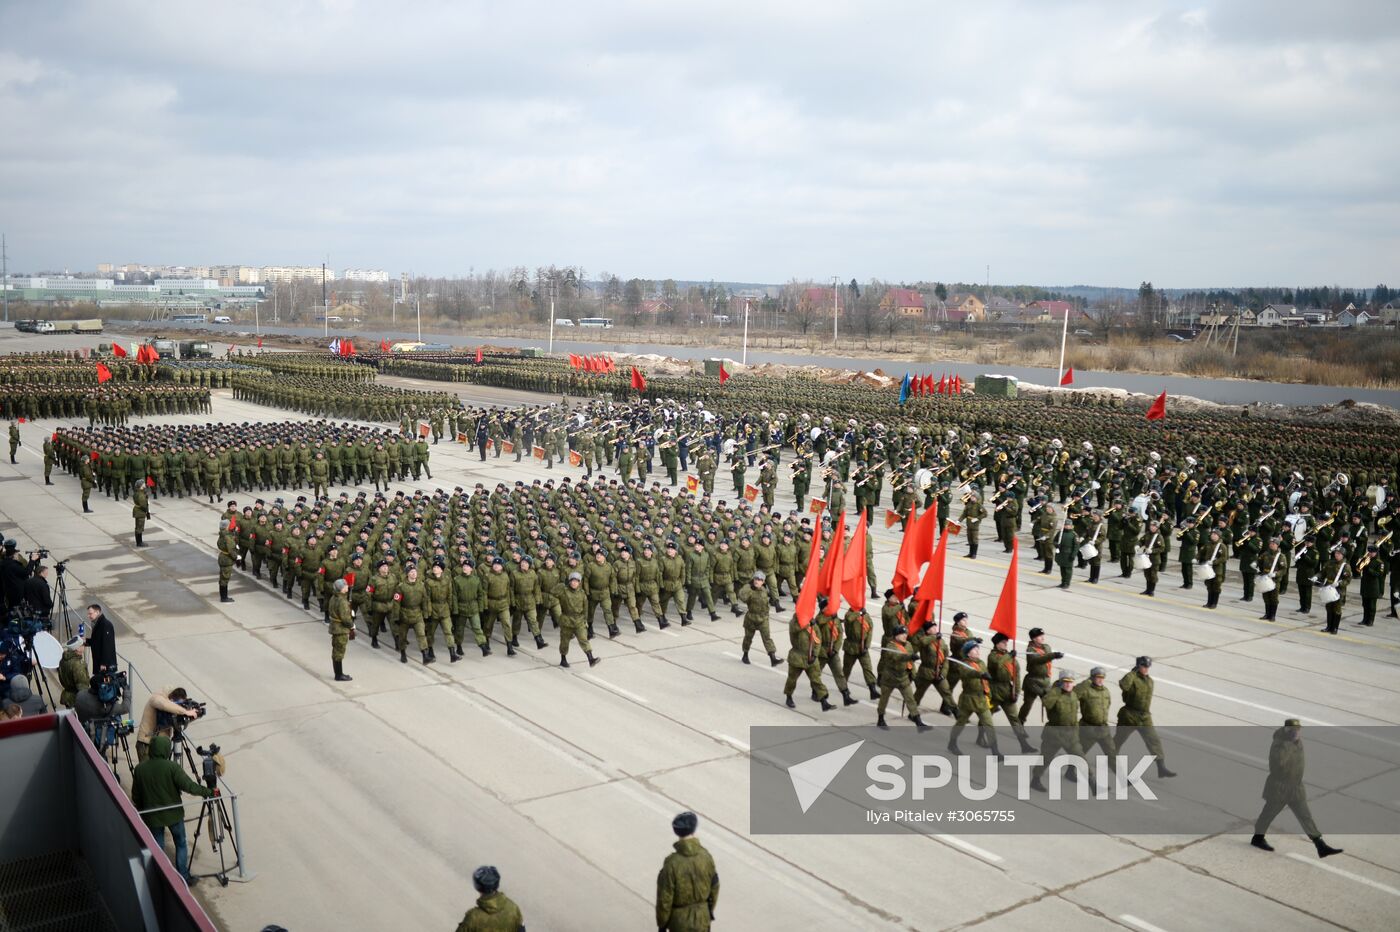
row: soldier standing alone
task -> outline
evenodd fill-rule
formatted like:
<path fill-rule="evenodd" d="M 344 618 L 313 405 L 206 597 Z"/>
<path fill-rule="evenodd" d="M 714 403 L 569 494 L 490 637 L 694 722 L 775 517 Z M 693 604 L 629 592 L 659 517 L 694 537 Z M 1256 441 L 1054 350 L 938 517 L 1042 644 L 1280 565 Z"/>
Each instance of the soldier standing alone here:
<path fill-rule="evenodd" d="M 674 843 L 674 852 L 665 859 L 657 880 L 656 921 L 658 932 L 704 932 L 712 926 L 720 885 L 713 858 L 694 836 L 698 823 L 697 815 L 687 811 L 673 818 L 672 827 L 679 840 Z"/>

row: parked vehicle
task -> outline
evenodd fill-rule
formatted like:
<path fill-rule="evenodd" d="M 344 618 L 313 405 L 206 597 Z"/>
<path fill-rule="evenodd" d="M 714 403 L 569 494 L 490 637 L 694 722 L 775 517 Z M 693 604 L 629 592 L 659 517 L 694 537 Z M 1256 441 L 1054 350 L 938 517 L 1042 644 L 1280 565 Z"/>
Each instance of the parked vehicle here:
<path fill-rule="evenodd" d="M 179 349 L 177 343 L 172 340 L 161 338 L 151 340 L 150 344 L 157 354 L 158 358 L 163 359 L 179 359 Z"/>
<path fill-rule="evenodd" d="M 605 328 L 611 328 L 613 325 L 613 320 L 609 318 L 593 317 L 588 318 L 580 318 L 578 322 L 578 327 Z"/>
<path fill-rule="evenodd" d="M 204 341 L 182 341 L 179 346 L 181 358 L 188 359 L 202 358 L 207 359 L 212 358 L 213 354 L 211 345 Z"/>
<path fill-rule="evenodd" d="M 227 324 L 232 323 L 231 317 L 227 315 L 216 315 L 213 319 L 213 323 L 218 324 Z"/>
<path fill-rule="evenodd" d="M 44 322 L 49 328 L 39 332 L 46 332 L 72 334 L 99 334 L 103 332 L 103 323 L 101 319 L 87 319 L 83 320 L 71 320 Z"/>
<path fill-rule="evenodd" d="M 554 324 L 559 327 L 574 327 L 575 325 L 573 319 L 564 318 L 559 319 L 555 319 Z"/>

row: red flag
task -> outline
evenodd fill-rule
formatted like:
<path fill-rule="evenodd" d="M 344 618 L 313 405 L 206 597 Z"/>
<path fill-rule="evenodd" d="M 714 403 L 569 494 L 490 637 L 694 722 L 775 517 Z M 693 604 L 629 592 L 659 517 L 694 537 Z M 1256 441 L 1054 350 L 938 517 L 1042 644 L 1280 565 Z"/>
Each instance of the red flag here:
<path fill-rule="evenodd" d="M 390 348 L 389 344 L 387 339 L 381 338 L 380 345 L 380 352 L 389 352 Z"/>
<path fill-rule="evenodd" d="M 570 353 L 568 357 L 569 364 L 572 369 L 578 369 L 580 364 L 580 359 L 576 354 Z"/>
<path fill-rule="evenodd" d="M 730 375 L 726 370 L 722 362 L 721 361 L 718 372 L 718 376 L 719 384 L 722 385 L 729 380 Z"/>
<path fill-rule="evenodd" d="M 826 556 L 822 558 L 822 592 L 829 592 L 832 587 L 832 579 L 841 575 L 837 570 L 841 562 L 841 542 L 846 536 L 846 511 L 836 517 L 836 523 L 832 529 L 832 543 L 826 550 Z M 836 581 L 837 595 L 840 595 L 840 581 Z"/>
<path fill-rule="evenodd" d="M 867 545 L 867 528 L 866 513 L 863 508 L 850 544 L 845 553 L 842 571 L 842 594 L 850 607 L 858 611 L 865 607 L 868 586 L 867 582 L 865 554 Z"/>
<path fill-rule="evenodd" d="M 916 613 L 910 627 L 911 631 L 916 630 L 926 621 L 932 618 L 934 602 L 943 602 L 947 544 L 949 529 L 947 525 L 940 536 L 918 589 Z"/>
<path fill-rule="evenodd" d="M 1066 369 L 1059 381 L 1059 385 L 1064 386 L 1071 385 L 1073 382 L 1073 371 L 1072 366 Z"/>
<path fill-rule="evenodd" d="M 263 341 L 261 337 L 259 337 L 257 341 L 257 348 L 260 349 L 263 347 Z"/>
<path fill-rule="evenodd" d="M 925 374 L 922 394 L 927 395 L 933 394 L 935 389 L 933 378 L 931 373 Z"/>
<path fill-rule="evenodd" d="M 615 372 L 615 360 L 611 357 L 604 357 L 604 372 L 611 373 Z"/>
<path fill-rule="evenodd" d="M 911 594 L 912 588 L 904 576 L 901 567 L 905 565 L 906 554 L 911 545 L 916 532 L 917 522 L 917 502 L 911 502 L 905 523 L 900 547 L 896 562 L 896 567 L 890 584 L 898 598 L 905 599 Z"/>
<path fill-rule="evenodd" d="M 813 533 L 805 575 L 794 609 L 800 628 L 805 629 L 811 624 L 816 612 L 816 599 L 820 585 L 820 567 L 821 541 L 819 529 Z"/>
<path fill-rule="evenodd" d="M 646 382 L 641 372 L 634 366 L 631 369 L 631 387 L 643 393 L 646 389 Z"/>
<path fill-rule="evenodd" d="M 118 343 L 113 343 L 112 348 L 114 356 L 121 358 L 126 358 L 128 355 L 127 351 Z"/>
<path fill-rule="evenodd" d="M 961 396 L 963 389 L 963 383 L 960 376 L 954 376 L 954 393 Z"/>
<path fill-rule="evenodd" d="M 156 484 L 154 478 L 149 476 L 146 479 L 146 484 L 148 488 L 155 488 Z"/>
<path fill-rule="evenodd" d="M 483 362 L 483 351 L 481 347 L 477 347 L 475 355 L 475 361 L 478 365 Z"/>
<path fill-rule="evenodd" d="M 109 368 L 99 361 L 96 365 L 96 371 L 99 384 L 105 383 L 113 378 L 112 374 Z"/>
<path fill-rule="evenodd" d="M 1017 577 L 1019 546 L 1018 539 L 1013 538 L 1012 559 L 990 625 L 991 630 L 1005 634 L 1014 643 L 1017 636 Z"/>
<path fill-rule="evenodd" d="M 346 356 L 353 356 L 356 354 L 356 350 L 352 340 L 343 341 L 342 346 L 345 350 Z"/>
<path fill-rule="evenodd" d="M 238 530 L 238 525 L 235 517 L 230 516 L 227 527 L 227 531 L 234 532 Z"/>
<path fill-rule="evenodd" d="M 913 593 L 915 583 L 919 578 L 920 571 L 928 559 L 934 545 L 937 532 L 937 508 L 933 507 L 926 511 L 917 522 L 910 521 L 906 526 L 906 536 L 910 538 L 907 546 L 902 546 L 892 586 L 899 598 L 904 599 Z"/>
<path fill-rule="evenodd" d="M 938 386 L 938 394 L 951 394 L 951 385 L 945 373 L 940 376 L 940 380 Z"/>
<path fill-rule="evenodd" d="M 352 570 L 346 571 L 343 577 L 349 587 L 353 588 L 356 580 L 356 573 Z"/>
<path fill-rule="evenodd" d="M 1153 403 L 1145 415 L 1148 421 L 1165 419 L 1167 392 L 1164 390 Z"/>

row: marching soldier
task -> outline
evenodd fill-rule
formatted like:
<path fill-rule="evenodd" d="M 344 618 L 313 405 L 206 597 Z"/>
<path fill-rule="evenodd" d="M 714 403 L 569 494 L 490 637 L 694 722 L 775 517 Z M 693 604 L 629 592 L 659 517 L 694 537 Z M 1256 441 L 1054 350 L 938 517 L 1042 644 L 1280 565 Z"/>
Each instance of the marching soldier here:
<path fill-rule="evenodd" d="M 1044 708 L 1045 698 L 1050 691 L 1053 661 L 1060 659 L 1064 654 L 1052 650 L 1046 643 L 1044 629 L 1035 626 L 1029 633 L 1029 640 L 1026 647 L 1026 659 L 1027 669 L 1021 685 L 1024 697 L 1018 718 L 1023 725 L 1028 720 L 1030 711 L 1036 700 L 1040 699 Z"/>
<path fill-rule="evenodd" d="M 1163 747 L 1153 725 L 1151 713 L 1151 703 L 1153 695 L 1153 682 L 1148 671 L 1153 663 L 1149 656 L 1140 656 L 1136 660 L 1134 669 L 1124 675 L 1119 684 L 1123 703 L 1118 712 L 1118 727 L 1114 736 L 1115 756 L 1120 752 L 1128 739 L 1135 731 L 1140 732 L 1149 751 L 1156 759 L 1158 777 L 1172 777 L 1177 775 L 1166 767 Z"/>
<path fill-rule="evenodd" d="M 1036 750 L 1029 743 L 1026 730 L 1019 717 L 1018 694 L 1020 679 L 1014 649 L 1007 650 L 1005 646 L 1010 639 L 1002 632 L 995 632 L 992 636 L 993 650 L 987 662 L 987 669 L 990 675 L 990 690 L 989 694 L 990 708 L 989 718 L 998 711 L 1003 712 L 1009 721 L 1023 752 L 1032 753 Z"/>
<path fill-rule="evenodd" d="M 818 658 L 820 632 L 813 629 L 817 623 L 815 618 L 804 624 L 800 620 L 798 614 L 793 614 L 789 627 L 791 648 L 788 655 L 788 672 L 784 687 L 785 703 L 788 708 L 796 708 L 793 695 L 798 678 L 805 673 L 811 685 L 814 698 L 821 703 L 822 712 L 829 711 L 835 707 L 828 701 L 828 693 L 821 676 L 821 664 Z"/>
<path fill-rule="evenodd" d="M 1303 781 L 1305 766 L 1305 755 L 1301 741 L 1301 720 L 1291 717 L 1274 733 L 1269 756 L 1269 772 L 1262 795 L 1265 803 L 1255 824 L 1251 845 L 1269 852 L 1275 850 L 1266 840 L 1265 835 L 1273 820 L 1285 806 L 1291 810 L 1308 838 L 1313 842 L 1319 858 L 1343 853 L 1343 849 L 1333 848 L 1324 841 L 1311 814 Z"/>
<path fill-rule="evenodd" d="M 849 682 L 850 675 L 856 663 L 859 662 L 871 699 L 876 700 L 879 695 L 876 678 L 869 658 L 869 654 L 873 633 L 873 626 L 869 615 L 863 607 L 859 609 L 848 608 L 843 620 L 844 632 L 842 676 Z M 776 666 L 776 656 L 773 660 Z"/>
<path fill-rule="evenodd" d="M 1112 698 L 1111 693 L 1106 684 L 1106 670 L 1097 666 L 1090 671 L 1090 678 L 1074 687 L 1073 694 L 1078 705 L 1079 721 L 1078 735 L 1086 760 L 1088 751 L 1097 745 L 1106 757 L 1109 770 L 1114 770 L 1117 751 L 1109 728 L 1108 719 Z"/>
<path fill-rule="evenodd" d="M 926 727 L 922 720 L 918 704 L 911 687 L 911 677 L 918 652 L 917 648 L 909 642 L 907 626 L 900 624 L 893 629 L 891 640 L 882 649 L 879 670 L 880 697 L 877 706 L 877 727 L 887 728 L 885 713 L 891 695 L 896 691 L 900 691 L 906 713 L 921 731 Z"/>
<path fill-rule="evenodd" d="M 1030 784 L 1033 789 L 1046 792 L 1042 778 L 1056 754 L 1064 753 L 1073 759 L 1083 757 L 1078 725 L 1080 704 L 1074 694 L 1075 686 L 1073 673 L 1062 672 L 1041 700 L 1046 719 L 1046 727 L 1042 729 L 1041 764 L 1034 768 Z M 1076 781 L 1075 767 L 1065 769 L 1065 778 L 1072 782 Z"/>
<path fill-rule="evenodd" d="M 989 747 L 999 763 L 1004 758 L 999 749 L 992 717 L 990 675 L 980 658 L 980 640 L 968 639 L 963 645 L 963 664 L 965 668 L 960 680 L 962 688 L 959 698 L 955 724 L 951 730 L 947 748 L 953 754 L 961 756 L 961 750 L 956 742 L 969 721 L 975 716 L 978 721 L 979 743 Z"/>
<path fill-rule="evenodd" d="M 595 666 L 601 661 L 593 655 L 587 632 L 587 615 L 589 611 L 589 597 L 582 587 L 583 575 L 576 571 L 570 573 L 564 585 L 556 589 L 554 597 L 558 602 L 558 610 L 560 618 L 560 667 L 569 668 L 567 657 L 570 640 L 576 640 L 584 652 L 590 666 Z"/>
<path fill-rule="evenodd" d="M 742 644 L 741 661 L 746 664 L 750 663 L 749 652 L 755 633 L 759 634 L 764 648 L 770 658 L 770 665 L 776 667 L 781 662 L 776 653 L 776 646 L 771 637 L 769 629 L 769 604 L 765 573 L 755 570 L 751 581 L 739 589 L 733 609 L 735 614 L 743 616 L 744 637 Z"/>

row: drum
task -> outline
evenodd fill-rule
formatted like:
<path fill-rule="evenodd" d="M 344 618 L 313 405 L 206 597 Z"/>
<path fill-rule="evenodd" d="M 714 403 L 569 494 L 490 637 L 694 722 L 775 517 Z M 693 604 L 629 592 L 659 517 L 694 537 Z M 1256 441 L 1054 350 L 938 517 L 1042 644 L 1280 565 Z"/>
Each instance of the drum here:
<path fill-rule="evenodd" d="M 1216 575 L 1212 564 L 1208 563 L 1204 563 L 1199 566 L 1197 571 L 1199 576 L 1202 580 L 1207 581 L 1214 579 Z"/>
<path fill-rule="evenodd" d="M 1079 556 L 1086 561 L 1092 561 L 1098 554 L 1098 550 L 1093 543 L 1085 543 L 1079 550 Z"/>
<path fill-rule="evenodd" d="M 1256 582 L 1256 587 L 1260 593 L 1268 593 L 1276 590 L 1276 584 L 1272 576 L 1266 575 L 1260 575 Z"/>
<path fill-rule="evenodd" d="M 1320 602 L 1324 605 L 1329 605 L 1340 600 L 1340 593 L 1337 587 L 1330 585 L 1325 585 L 1318 588 L 1318 594 Z"/>
<path fill-rule="evenodd" d="M 949 534 L 954 536 L 959 535 L 963 528 L 962 522 L 954 518 L 949 518 L 946 522 L 945 526 Z"/>
<path fill-rule="evenodd" d="M 1148 570 L 1153 564 L 1152 558 L 1149 554 L 1143 553 L 1139 553 L 1134 556 L 1134 566 L 1140 570 Z"/>

